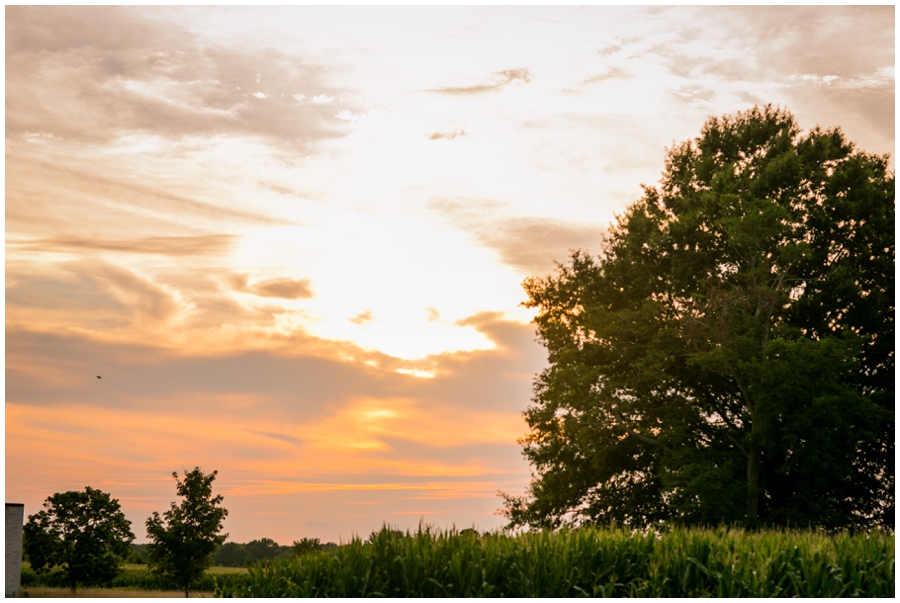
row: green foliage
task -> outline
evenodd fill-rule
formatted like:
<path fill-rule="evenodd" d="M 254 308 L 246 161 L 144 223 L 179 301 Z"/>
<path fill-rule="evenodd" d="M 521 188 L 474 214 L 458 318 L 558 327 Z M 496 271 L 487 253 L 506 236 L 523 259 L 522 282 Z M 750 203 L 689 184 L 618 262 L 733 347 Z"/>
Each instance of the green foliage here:
<path fill-rule="evenodd" d="M 184 498 L 179 506 L 173 502 L 162 518 L 156 511 L 146 522 L 147 534 L 151 542 L 147 548 L 148 564 L 153 573 L 170 577 L 186 595 L 212 564 L 212 555 L 226 538 L 228 534 L 221 534 L 223 520 L 229 512 L 220 505 L 223 499 L 222 495 L 212 496 L 212 484 L 218 472 L 206 475 L 198 468 L 185 474 L 183 481 L 179 480 L 177 473 L 172 473 L 177 482 L 177 494 Z"/>
<path fill-rule="evenodd" d="M 629 526 L 720 524 L 845 527 L 894 526 L 894 180 L 886 158 L 855 150 L 838 130 L 813 129 L 803 137 L 789 112 L 768 107 L 708 121 L 699 138 L 670 149 L 660 188 L 651 188 L 617 220 L 597 259 L 577 250 L 555 276 L 525 280 L 529 307 L 539 308 L 537 331 L 551 364 L 535 381 L 533 403 L 524 414 L 531 430 L 521 442 L 536 474 L 526 496 L 505 496 L 509 525 L 544 528 L 615 521 Z"/>
<path fill-rule="evenodd" d="M 136 544 L 132 543 L 131 550 L 125 560 L 125 563 L 130 564 L 147 564 L 147 544 Z"/>
<path fill-rule="evenodd" d="M 287 557 L 293 555 L 301 555 L 311 551 L 326 550 L 338 546 L 333 543 L 321 543 L 319 539 L 313 538 L 303 538 L 289 546 L 279 545 L 272 539 L 265 538 L 245 543 L 226 542 L 213 555 L 212 559 L 216 565 L 226 567 L 243 567 L 272 559 Z"/>
<path fill-rule="evenodd" d="M 119 573 L 119 563 L 130 551 L 129 543 L 134 539 L 129 522 L 121 511 L 119 503 L 108 494 L 87 486 L 84 492 L 74 491 L 54 494 L 46 499 L 43 510 L 29 517 L 24 529 L 23 548 L 27 555 L 32 569 L 39 574 L 58 568 L 58 574 L 74 592 L 78 583 L 91 585 L 109 581 Z"/>
<path fill-rule="evenodd" d="M 248 557 L 246 553 L 244 544 L 232 542 L 228 542 L 221 545 L 213 555 L 213 561 L 215 565 L 230 567 L 244 567 L 248 562 Z"/>
<path fill-rule="evenodd" d="M 91 585 L 107 588 L 122 588 L 140 590 L 157 590 L 166 591 L 179 590 L 181 586 L 170 577 L 153 573 L 147 569 L 125 568 L 114 578 L 108 581 Z M 217 572 L 215 567 L 205 572 L 193 585 L 193 591 L 213 592 L 217 586 L 244 584 L 249 577 L 247 573 L 236 572 L 232 573 L 225 573 Z M 57 570 L 39 574 L 28 568 L 23 568 L 22 577 L 22 587 L 32 586 L 65 587 L 68 583 L 64 572 Z"/>
<path fill-rule="evenodd" d="M 277 557 L 282 552 L 283 548 L 276 542 L 269 538 L 264 538 L 251 541 L 244 546 L 249 555 L 252 562 L 256 562 Z"/>
<path fill-rule="evenodd" d="M 303 538 L 300 540 L 294 542 L 291 548 L 293 555 L 301 556 L 304 554 L 322 549 L 323 546 L 318 538 Z"/>
<path fill-rule="evenodd" d="M 593 596 L 664 597 L 764 597 L 775 596 L 826 597 L 851 596 L 892 597 L 894 593 L 894 536 L 883 533 L 827 535 L 813 532 L 745 532 L 740 530 L 676 529 L 659 534 L 589 528 L 570 531 L 529 533 L 518 536 L 442 533 L 420 528 L 417 534 L 403 536 L 386 529 L 367 541 L 357 539 L 334 550 L 270 562 L 250 569 L 246 582 L 219 586 L 215 595 L 229 597 L 570 597 Z"/>

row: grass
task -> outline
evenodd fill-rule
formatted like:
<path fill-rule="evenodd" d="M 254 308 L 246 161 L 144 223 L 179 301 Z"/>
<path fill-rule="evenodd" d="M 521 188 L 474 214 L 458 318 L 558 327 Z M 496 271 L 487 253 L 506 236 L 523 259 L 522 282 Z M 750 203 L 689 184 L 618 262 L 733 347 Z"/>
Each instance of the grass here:
<path fill-rule="evenodd" d="M 216 575 L 244 574 L 248 574 L 249 572 L 248 568 L 244 567 L 233 567 L 217 566 L 213 566 L 206 571 L 209 573 Z"/>
<path fill-rule="evenodd" d="M 183 597 L 183 593 L 170 578 L 153 575 L 144 564 L 123 564 L 121 573 L 109 583 L 100 588 L 93 588 L 80 584 L 76 592 L 76 597 L 82 597 L 81 592 L 97 592 L 99 597 L 111 597 L 115 596 L 136 597 L 167 596 L 151 594 L 160 592 L 177 593 Z M 70 591 L 64 574 L 59 569 L 49 573 L 37 574 L 32 570 L 29 563 L 24 562 L 22 574 L 22 588 L 32 596 L 59 596 L 70 597 Z M 248 579 L 248 568 L 238 568 L 214 566 L 208 569 L 203 576 L 195 585 L 196 591 L 210 597 L 218 583 L 224 585 Z M 36 594 L 44 591 L 55 594 Z"/>
<path fill-rule="evenodd" d="M 143 590 L 123 588 L 78 588 L 74 598 L 184 598 L 184 591 L 164 590 Z M 38 586 L 30 586 L 22 589 L 22 596 L 32 598 L 73 598 L 69 588 Z M 213 596 L 213 592 L 191 592 L 190 597 L 209 598 Z"/>
<path fill-rule="evenodd" d="M 248 569 L 245 567 L 235 567 L 213 566 L 206 570 L 208 574 L 218 575 L 233 574 L 244 574 L 248 573 Z M 146 571 L 149 567 L 145 564 L 124 564 L 120 567 L 127 571 Z M 23 562 L 23 569 L 25 566 Z"/>

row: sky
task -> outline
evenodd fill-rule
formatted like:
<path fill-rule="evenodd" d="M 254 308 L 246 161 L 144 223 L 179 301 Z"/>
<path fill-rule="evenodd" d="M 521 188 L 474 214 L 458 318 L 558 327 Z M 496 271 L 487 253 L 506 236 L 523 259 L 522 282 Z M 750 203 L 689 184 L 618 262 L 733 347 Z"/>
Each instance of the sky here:
<path fill-rule="evenodd" d="M 118 498 L 139 542 L 146 542 L 145 520 L 177 499 L 172 472 L 218 470 L 214 491 L 223 495 L 229 541 L 272 538 L 284 545 L 304 537 L 339 542 L 390 526 L 495 529 L 503 525 L 497 491 L 521 495 L 531 478 L 519 444 L 534 377 L 547 366 L 521 284 L 528 276 L 546 276 L 577 247 L 596 253 L 609 224 L 661 176 L 667 147 L 697 137 L 706 119 L 771 103 L 789 109 L 804 130 L 837 127 L 868 153 L 894 154 L 894 7 L 219 7 L 6 7 L 5 156 L 5 496 L 33 515 L 51 494 L 93 486 Z"/>

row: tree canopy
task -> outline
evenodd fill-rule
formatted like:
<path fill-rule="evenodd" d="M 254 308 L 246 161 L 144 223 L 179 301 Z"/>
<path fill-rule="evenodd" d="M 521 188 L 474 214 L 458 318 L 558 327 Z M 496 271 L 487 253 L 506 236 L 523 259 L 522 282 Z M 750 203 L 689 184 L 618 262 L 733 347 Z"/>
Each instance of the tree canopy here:
<path fill-rule="evenodd" d="M 172 473 L 177 483 L 177 494 L 184 498 L 178 506 L 174 501 L 161 518 L 157 511 L 146 522 L 147 535 L 151 542 L 147 547 L 148 565 L 154 573 L 170 576 L 185 592 L 188 597 L 190 588 L 212 564 L 212 556 L 228 536 L 222 533 L 223 522 L 229 511 L 220 506 L 223 500 L 222 495 L 212 496 L 212 484 L 217 474 L 216 470 L 206 476 L 198 467 L 190 472 L 186 472 L 183 481 L 178 479 L 178 472 Z"/>
<path fill-rule="evenodd" d="M 616 220 L 596 259 L 579 250 L 550 277 L 526 279 L 527 306 L 540 309 L 535 321 L 540 342 L 547 347 L 550 366 L 535 379 L 533 403 L 524 413 L 531 431 L 520 441 L 534 473 L 526 496 L 504 495 L 510 526 L 556 527 L 563 524 L 618 522 L 638 526 L 667 522 L 840 527 L 894 525 L 894 174 L 888 168 L 888 157 L 868 154 L 846 141 L 840 129 L 801 131 L 790 113 L 770 106 L 706 121 L 699 137 L 668 150 L 663 178 Z"/>
<path fill-rule="evenodd" d="M 88 486 L 84 492 L 74 491 L 54 494 L 46 499 L 43 510 L 29 517 L 24 529 L 24 550 L 33 569 L 38 572 L 45 572 L 59 566 L 65 571 L 73 594 L 79 581 L 89 585 L 107 582 L 118 575 L 123 557 L 129 553 L 134 536 L 130 529 L 131 522 L 126 519 L 120 508 L 119 502 L 108 494 Z"/>

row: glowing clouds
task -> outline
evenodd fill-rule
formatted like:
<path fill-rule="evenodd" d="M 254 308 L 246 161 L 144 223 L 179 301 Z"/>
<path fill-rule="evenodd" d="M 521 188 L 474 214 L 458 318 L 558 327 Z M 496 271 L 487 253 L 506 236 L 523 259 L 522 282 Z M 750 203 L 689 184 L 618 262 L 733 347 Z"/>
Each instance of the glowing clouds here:
<path fill-rule="evenodd" d="M 248 275 L 236 275 L 231 278 L 231 283 L 236 291 L 250 293 L 262 297 L 269 297 L 287 299 L 306 299 L 314 296 L 308 279 L 301 279 L 297 280 L 286 278 L 269 279 L 255 283 L 252 286 L 248 285 Z"/>

